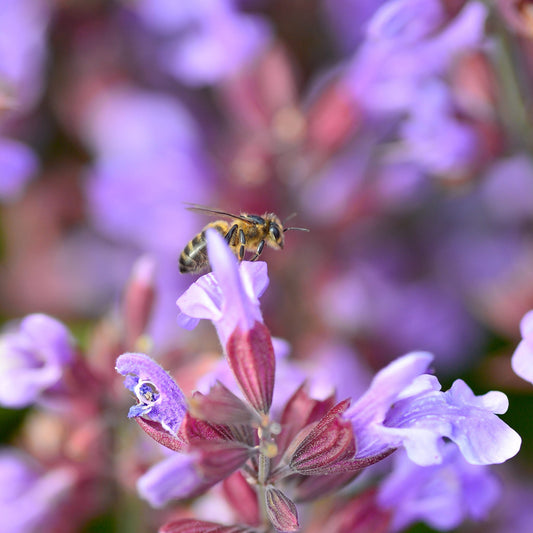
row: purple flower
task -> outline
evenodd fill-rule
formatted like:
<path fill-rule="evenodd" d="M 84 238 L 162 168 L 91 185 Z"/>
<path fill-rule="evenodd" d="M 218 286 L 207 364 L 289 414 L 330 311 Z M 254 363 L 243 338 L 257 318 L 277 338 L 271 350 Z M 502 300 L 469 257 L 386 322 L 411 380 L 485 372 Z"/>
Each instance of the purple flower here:
<path fill-rule="evenodd" d="M 50 12 L 49 2 L 45 0 L 5 0 L 2 4 L 2 15 L 0 19 L 0 34 L 2 38 L 0 42 L 0 78 L 2 87 L 7 85 L 8 90 L 14 101 L 17 112 L 25 110 L 34 105 L 41 92 L 42 77 L 46 55 L 46 33 Z"/>
<path fill-rule="evenodd" d="M 450 443 L 442 445 L 441 454 L 443 458 L 441 464 L 429 466 L 420 466 L 410 461 L 405 453 L 399 451 L 394 457 L 394 470 L 381 484 L 378 494 L 378 503 L 385 509 L 392 510 L 392 531 L 402 531 L 415 522 L 422 521 L 439 530 L 449 530 L 459 526 L 467 518 L 478 521 L 486 518 L 489 512 L 500 497 L 501 489 L 499 481 L 495 478 L 488 467 L 483 465 L 473 465 L 464 460 L 458 449 Z"/>
<path fill-rule="evenodd" d="M 495 415 L 505 413 L 508 406 L 507 396 L 497 391 L 492 391 L 482 396 L 475 396 L 467 385 L 461 380 L 456 380 L 449 391 L 441 392 L 439 381 L 435 377 L 425 373 L 432 358 L 429 354 L 415 353 L 396 360 L 376 375 L 367 393 L 350 407 L 346 415 L 352 422 L 359 447 L 357 455 L 366 454 L 369 449 L 374 455 L 381 450 L 403 446 L 412 461 L 423 466 L 440 463 L 442 459 L 440 444 L 445 437 L 456 443 L 466 460 L 472 464 L 484 464 L 501 463 L 512 457 L 518 452 L 521 442 L 519 435 Z"/>
<path fill-rule="evenodd" d="M 132 418 L 142 416 L 161 424 L 163 428 L 173 435 L 177 435 L 184 417 L 187 411 L 187 403 L 182 391 L 170 375 L 158 364 L 146 355 L 138 353 L 126 353 L 117 358 L 116 371 L 125 376 L 125 386 L 135 394 L 138 403 L 130 408 L 128 417 Z"/>
<path fill-rule="evenodd" d="M 0 201 L 6 201 L 15 199 L 20 196 L 29 180 L 31 180 L 37 170 L 38 166 L 37 158 L 30 148 L 23 144 L 7 138 L 0 137 Z"/>
<path fill-rule="evenodd" d="M 270 41 L 270 29 L 266 21 L 257 16 L 239 13 L 232 0 L 203 0 L 192 3 L 173 3 L 166 0 L 140 0 L 135 8 L 142 20 L 154 31 L 165 38 L 159 50 L 160 65 L 177 78 L 190 85 L 206 85 L 213 84 L 240 71 L 262 51 Z"/>
<path fill-rule="evenodd" d="M 140 496 L 147 501 L 154 507 L 158 508 L 163 506 L 171 500 L 176 499 L 184 499 L 197 492 L 199 488 L 203 489 L 204 482 L 196 467 L 195 460 L 192 455 L 184 454 L 173 454 L 173 455 L 157 463 L 153 466 L 138 479 L 137 484 L 137 489 Z"/>
<path fill-rule="evenodd" d="M 0 530 L 4 533 L 29 533 L 35 531 L 52 516 L 61 500 L 67 496 L 75 481 L 74 473 L 66 468 L 60 468 L 44 471 L 29 457 L 16 450 L 5 449 L 0 452 L 0 515 L 2 519 Z"/>
<path fill-rule="evenodd" d="M 533 310 L 530 310 L 522 319 L 520 325 L 522 339 L 512 356 L 511 362 L 514 372 L 523 379 L 533 384 Z"/>
<path fill-rule="evenodd" d="M 64 372 L 65 367 L 73 361 L 75 353 L 71 336 L 65 326 L 53 318 L 43 314 L 32 314 L 23 319 L 17 329 L 4 333 L 0 340 L 0 404 L 7 407 L 16 408 L 24 407 L 42 399 L 44 395 L 60 382 Z"/>
<path fill-rule="evenodd" d="M 181 312 L 177 321 L 184 327 L 191 329 L 197 325 L 200 319 L 207 319 L 212 321 L 217 330 L 222 346 L 226 347 L 227 342 L 237 327 L 244 331 L 249 331 L 257 321 L 262 323 L 262 316 L 259 304 L 259 298 L 263 293 L 268 285 L 268 279 L 266 263 L 242 261 L 239 265 L 236 258 L 222 238 L 215 230 L 209 230 L 206 234 L 209 259 L 213 272 L 203 276 L 190 286 L 188 290 L 176 301 Z"/>
<path fill-rule="evenodd" d="M 384 113 L 407 111 L 418 107 L 424 81 L 445 73 L 453 62 L 455 56 L 466 49 L 478 47 L 482 41 L 487 10 L 484 5 L 478 2 L 469 2 L 456 17 L 438 33 L 433 34 L 439 17 L 435 1 L 422 2 L 413 0 L 409 1 L 398 0 L 383 5 L 368 25 L 373 30 L 366 42 L 362 45 L 348 70 L 346 80 L 357 101 L 363 104 L 365 108 L 372 112 Z M 405 19 L 408 23 L 398 25 L 399 31 L 392 22 Z M 423 17 L 416 11 L 427 12 Z"/>
<path fill-rule="evenodd" d="M 112 237 L 125 243 L 175 259 L 177 242 L 186 243 L 198 230 L 198 217 L 187 211 L 182 204 L 186 201 L 200 202 L 205 198 L 209 175 L 209 165 L 203 149 L 197 124 L 187 110 L 176 100 L 162 94 L 148 92 L 128 87 L 119 87 L 105 93 L 91 102 L 82 125 L 82 135 L 96 156 L 96 162 L 90 171 L 88 191 L 91 214 L 96 226 Z"/>

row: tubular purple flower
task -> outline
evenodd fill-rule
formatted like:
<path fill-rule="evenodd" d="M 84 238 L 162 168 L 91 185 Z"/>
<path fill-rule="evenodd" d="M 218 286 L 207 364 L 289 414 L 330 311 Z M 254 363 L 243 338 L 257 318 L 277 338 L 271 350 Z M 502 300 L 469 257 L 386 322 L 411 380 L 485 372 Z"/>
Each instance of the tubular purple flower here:
<path fill-rule="evenodd" d="M 168 431 L 174 435 L 178 433 L 182 421 L 187 411 L 187 404 L 184 394 L 171 376 L 159 365 L 147 355 L 140 353 L 125 353 L 118 357 L 115 370 L 126 377 L 124 385 L 137 396 L 138 403 L 130 408 L 128 415 L 129 418 L 141 416 L 159 423 Z"/>
<path fill-rule="evenodd" d="M 208 230 L 206 236 L 209 260 L 213 271 L 203 276 L 193 283 L 176 302 L 181 312 L 178 318 L 178 323 L 188 329 L 194 328 L 198 323 L 200 319 L 210 319 L 216 327 L 222 346 L 225 348 L 228 340 L 238 326 L 243 333 L 251 330 L 255 322 L 263 322 L 259 304 L 259 298 L 263 293 L 268 285 L 268 279 L 266 263 L 262 262 L 250 262 L 244 261 L 239 264 L 221 235 L 214 230 Z"/>
<path fill-rule="evenodd" d="M 486 518 L 493 505 L 498 501 L 501 491 L 500 483 L 486 465 L 473 465 L 465 461 L 458 449 L 452 443 L 442 444 L 441 454 L 444 458 L 440 465 L 422 466 L 414 464 L 403 452 L 395 454 L 393 472 L 385 479 L 378 492 L 378 501 L 381 507 L 392 511 L 392 531 L 402 531 L 415 522 L 422 521 L 439 530 L 450 530 L 457 527 L 467 518 L 478 520 Z"/>
<path fill-rule="evenodd" d="M 156 464 L 140 477 L 137 482 L 137 489 L 141 497 L 148 501 L 152 506 L 158 508 L 163 506 L 172 499 L 180 499 L 189 497 L 195 494 L 199 491 L 203 491 L 205 483 L 199 474 L 196 468 L 193 456 L 185 454 L 172 454 L 171 456 Z"/>
<path fill-rule="evenodd" d="M 520 342 L 512 356 L 511 363 L 513 370 L 518 376 L 527 381 L 533 384 L 533 310 L 530 310 L 522 319 L 520 325 L 520 329 L 523 340 Z"/>
<path fill-rule="evenodd" d="M 17 331 L 9 331 L 0 338 L 0 404 L 6 407 L 19 408 L 27 406 L 39 400 L 43 394 L 59 383 L 63 375 L 65 367 L 73 361 L 74 357 L 73 341 L 66 327 L 54 318 L 43 314 L 33 314 L 28 316 L 21 321 Z"/>

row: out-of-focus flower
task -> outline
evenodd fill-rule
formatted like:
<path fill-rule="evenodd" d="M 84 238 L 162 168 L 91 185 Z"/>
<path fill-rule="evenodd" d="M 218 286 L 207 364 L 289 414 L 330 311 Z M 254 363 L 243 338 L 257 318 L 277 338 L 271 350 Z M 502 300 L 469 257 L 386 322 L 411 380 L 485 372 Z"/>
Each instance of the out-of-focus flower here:
<path fill-rule="evenodd" d="M 38 168 L 38 163 L 35 154 L 25 145 L 19 142 L 6 138 L 0 138 L 0 201 L 7 201 L 17 199 L 23 191 L 25 186 L 34 175 Z"/>
<path fill-rule="evenodd" d="M 132 6 L 146 26 L 162 39 L 157 55 L 161 68 L 172 74 L 184 83 L 192 85 L 206 85 L 213 84 L 239 72 L 264 49 L 270 40 L 270 29 L 268 23 L 259 16 L 239 13 L 234 0 L 201 0 L 191 3 L 162 0 L 137 0 Z"/>
<path fill-rule="evenodd" d="M 358 51 L 346 78 L 346 82 L 350 86 L 357 101 L 361 103 L 371 112 L 386 113 L 410 110 L 419 107 L 419 99 L 423 94 L 423 81 L 445 72 L 452 63 L 455 56 L 467 49 L 480 46 L 483 40 L 483 30 L 487 10 L 480 2 L 469 2 L 454 19 L 440 31 L 435 33 L 445 20 L 438 15 L 441 9 L 439 0 L 424 2 L 417 0 L 397 0 L 384 4 L 375 14 L 368 27 L 372 30 L 365 42 Z M 421 17 L 420 11 L 429 15 Z"/>
<path fill-rule="evenodd" d="M 50 521 L 58 510 L 58 506 L 67 495 L 75 481 L 75 476 L 68 468 L 64 467 L 45 471 L 36 464 L 34 460 L 17 450 L 3 449 L 0 453 L 0 512 L 2 519 L 0 526 L 0 533 L 31 533 L 37 531 L 50 531 Z"/>
<path fill-rule="evenodd" d="M 63 324 L 53 318 L 43 314 L 34 314 L 28 316 L 21 321 L 17 330 L 4 333 L 0 339 L 0 403 L 4 406 L 15 408 L 27 406 L 42 399 L 44 395 L 58 385 L 63 375 L 65 367 L 73 361 L 75 352 L 70 334 Z"/>
<path fill-rule="evenodd" d="M 395 453 L 393 470 L 382 483 L 378 491 L 378 504 L 384 508 L 392 511 L 392 530 L 397 531 L 405 530 L 411 524 L 422 521 L 438 530 L 450 530 L 457 527 L 467 518 L 479 521 L 485 519 L 492 508 L 499 498 L 501 491 L 500 483 L 487 466 L 474 465 L 464 460 L 458 449 L 448 442 L 442 445 L 441 453 L 443 460 L 440 464 L 431 466 L 420 466 L 414 463 L 402 452 Z"/>
<path fill-rule="evenodd" d="M 50 3 L 46 0 L 5 0 L 2 5 L 2 15 L 0 19 L 0 87 L 6 87 L 12 99 L 12 106 L 17 113 L 25 110 L 34 105 L 41 92 L 44 63 L 47 53 L 45 43 L 46 32 L 50 15 Z"/>
<path fill-rule="evenodd" d="M 526 313 L 520 324 L 522 339 L 513 354 L 511 361 L 512 367 L 515 373 L 526 381 L 533 383 L 533 310 Z"/>

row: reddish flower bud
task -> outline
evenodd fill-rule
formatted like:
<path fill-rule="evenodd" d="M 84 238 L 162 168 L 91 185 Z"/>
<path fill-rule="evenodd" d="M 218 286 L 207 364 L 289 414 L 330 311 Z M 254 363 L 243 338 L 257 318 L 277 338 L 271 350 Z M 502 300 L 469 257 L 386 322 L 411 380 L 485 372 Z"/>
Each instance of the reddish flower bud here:
<path fill-rule="evenodd" d="M 224 480 L 222 487 L 225 496 L 234 511 L 243 523 L 254 525 L 260 525 L 260 515 L 257 494 L 248 481 L 247 481 L 239 470 Z"/>
<path fill-rule="evenodd" d="M 234 525 L 230 526 L 193 519 L 180 519 L 168 523 L 164 525 L 159 529 L 159 533 L 254 533 L 256 530 L 246 526 Z"/>
<path fill-rule="evenodd" d="M 246 398 L 257 411 L 264 414 L 268 413 L 272 400 L 275 371 L 275 360 L 273 348 L 269 331 L 262 323 L 256 321 L 251 329 L 243 332 L 239 326 L 234 330 L 229 339 L 226 347 L 229 364 L 242 391 Z"/>
<path fill-rule="evenodd" d="M 355 454 L 355 443 L 351 423 L 339 417 L 347 408 L 350 400 L 345 400 L 334 407 L 315 425 L 301 431 L 292 442 L 281 463 L 286 462 L 291 470 L 306 475 L 321 475 L 339 472 L 338 466 L 353 458 Z"/>
<path fill-rule="evenodd" d="M 269 486 L 266 491 L 265 497 L 266 501 L 267 514 L 269 519 L 276 529 L 280 531 L 287 532 L 298 531 L 299 527 L 297 510 L 295 504 L 279 490 Z"/>
<path fill-rule="evenodd" d="M 259 422 L 259 418 L 256 412 L 254 411 L 220 382 L 218 380 L 207 395 L 196 392 L 190 402 L 190 410 L 193 416 L 197 418 L 217 424 L 250 424 Z"/>
<path fill-rule="evenodd" d="M 134 348 L 137 340 L 145 331 L 151 315 L 155 298 L 154 283 L 154 276 L 155 264 L 152 258 L 148 256 L 141 256 L 134 265 L 132 272 L 131 278 L 126 288 L 124 299 L 123 308 L 125 335 L 126 345 L 130 348 Z"/>

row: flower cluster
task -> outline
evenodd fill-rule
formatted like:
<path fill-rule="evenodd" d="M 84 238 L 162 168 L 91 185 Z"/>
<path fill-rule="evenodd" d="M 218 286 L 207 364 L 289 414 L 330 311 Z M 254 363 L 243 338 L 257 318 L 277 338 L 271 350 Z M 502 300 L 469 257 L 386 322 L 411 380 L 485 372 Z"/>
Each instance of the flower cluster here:
<path fill-rule="evenodd" d="M 498 485 L 474 465 L 501 463 L 517 454 L 522 439 L 496 415 L 505 413 L 508 403 L 505 394 L 494 391 L 478 397 L 459 379 L 444 393 L 436 377 L 428 371 L 433 357 L 425 352 L 406 354 L 376 374 L 367 391 L 360 398 L 336 399 L 334 394 L 322 400 L 311 397 L 305 382 L 294 382 L 291 397 L 274 411 L 273 406 L 276 358 L 270 334 L 263 322 L 258 300 L 268 282 L 264 263 L 238 263 L 226 243 L 213 229 L 206 236 L 212 272 L 198 279 L 178 300 L 181 323 L 192 327 L 203 317 L 215 324 L 226 360 L 237 385 L 231 389 L 218 380 L 205 395 L 197 391 L 188 401 L 177 384 L 155 361 L 140 353 L 126 353 L 117 358 L 117 371 L 126 377 L 125 386 L 134 393 L 137 401 L 128 414 L 136 419 L 145 432 L 162 445 L 178 453 L 155 465 L 138 480 L 139 493 L 157 507 L 171 500 L 196 497 L 223 480 L 239 497 L 235 510 L 247 509 L 242 523 L 220 527 L 220 531 L 256 531 L 271 527 L 279 531 L 299 531 L 300 523 L 296 503 L 313 500 L 347 485 L 366 469 L 402 448 L 407 453 L 376 496 L 356 496 L 356 502 L 365 497 L 373 520 L 389 522 L 400 528 L 421 517 L 437 525 L 457 524 L 465 517 L 482 518 L 494 502 Z M 464 506 L 456 491 L 451 491 L 445 503 L 454 511 L 443 519 L 436 513 L 414 513 L 412 496 L 402 494 L 398 487 L 413 482 L 413 494 L 422 500 L 428 483 L 445 484 L 448 469 L 464 484 L 488 485 L 483 501 Z M 165 532 L 208 531 L 217 526 L 192 518 L 173 521 L 162 528 Z M 344 531 L 332 527 L 327 531 Z"/>

